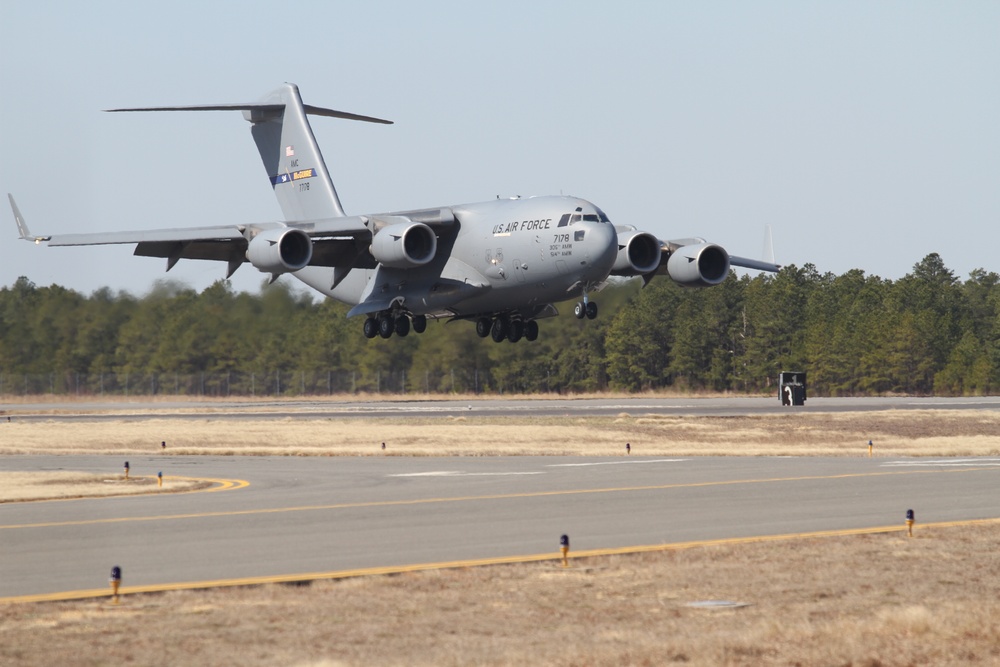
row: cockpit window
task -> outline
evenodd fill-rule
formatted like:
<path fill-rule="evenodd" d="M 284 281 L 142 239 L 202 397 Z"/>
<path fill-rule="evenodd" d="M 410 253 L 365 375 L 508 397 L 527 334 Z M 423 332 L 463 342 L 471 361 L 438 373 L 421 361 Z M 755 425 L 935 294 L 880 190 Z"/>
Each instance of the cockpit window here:
<path fill-rule="evenodd" d="M 574 242 L 583 241 L 585 237 L 585 230 L 579 230 L 574 233 Z"/>
<path fill-rule="evenodd" d="M 595 207 L 596 213 L 582 213 L 583 208 L 579 208 L 572 214 L 565 214 L 561 216 L 558 227 L 563 227 L 577 223 L 582 221 L 600 223 L 609 223 L 610 221 L 601 209 Z"/>

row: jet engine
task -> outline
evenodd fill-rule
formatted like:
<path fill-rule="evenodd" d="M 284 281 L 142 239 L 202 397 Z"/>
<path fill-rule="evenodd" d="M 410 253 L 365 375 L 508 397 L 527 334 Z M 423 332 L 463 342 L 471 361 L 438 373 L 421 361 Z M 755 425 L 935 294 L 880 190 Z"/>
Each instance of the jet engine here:
<path fill-rule="evenodd" d="M 676 282 L 684 286 L 697 287 L 717 285 L 725 280 L 728 274 L 730 266 L 729 255 L 722 247 L 709 243 L 701 243 L 692 245 L 684 245 L 672 250 L 666 264 L 666 273 Z"/>
<path fill-rule="evenodd" d="M 616 260 L 611 272 L 613 275 L 626 276 L 644 275 L 654 271 L 659 267 L 661 256 L 661 248 L 659 240 L 648 232 L 633 230 L 618 233 L 618 252 Z"/>
<path fill-rule="evenodd" d="M 423 223 L 412 222 L 392 224 L 379 229 L 372 239 L 371 252 L 374 258 L 383 265 L 392 268 L 413 268 L 425 265 L 435 257 L 437 246 L 437 238 L 432 229 Z"/>
<path fill-rule="evenodd" d="M 308 265 L 312 257 L 313 248 L 311 238 L 304 232 L 297 229 L 284 227 L 261 231 L 249 242 L 246 254 L 248 261 L 261 272 L 276 274 L 298 271 Z"/>

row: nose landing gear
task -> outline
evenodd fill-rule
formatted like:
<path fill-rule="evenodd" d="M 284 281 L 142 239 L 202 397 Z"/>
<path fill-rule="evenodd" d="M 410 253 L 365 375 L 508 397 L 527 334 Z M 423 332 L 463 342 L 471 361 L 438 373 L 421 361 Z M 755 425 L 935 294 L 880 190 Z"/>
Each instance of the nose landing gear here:
<path fill-rule="evenodd" d="M 592 320 L 596 318 L 598 313 L 598 308 L 596 302 L 588 301 L 584 302 L 577 302 L 574 308 L 574 314 L 577 319 L 581 319 L 585 318 Z"/>

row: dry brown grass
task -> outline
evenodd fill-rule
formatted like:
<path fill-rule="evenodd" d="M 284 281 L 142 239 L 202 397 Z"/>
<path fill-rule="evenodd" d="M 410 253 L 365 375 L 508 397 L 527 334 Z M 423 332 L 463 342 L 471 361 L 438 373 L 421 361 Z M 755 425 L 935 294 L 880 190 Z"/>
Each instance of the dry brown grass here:
<path fill-rule="evenodd" d="M 720 546 L 573 561 L 567 570 L 553 562 L 426 572 L 394 576 L 319 582 L 304 586 L 280 585 L 125 597 L 117 607 L 106 600 L 0 606 L 0 663 L 11 666 L 136 664 L 153 665 L 623 665 L 1000 665 L 1000 523 L 957 528 L 919 528 L 912 540 L 899 533 Z M 689 602 L 724 599 L 749 605 L 738 609 L 694 609 Z"/>
<path fill-rule="evenodd" d="M 813 413 L 728 417 L 660 416 L 574 417 L 443 417 L 314 419 L 307 416 L 278 419 L 249 419 L 195 418 L 187 420 L 152 418 L 132 421 L 44 421 L 22 420 L 0 423 L 0 454 L 138 454 L 160 451 L 160 442 L 167 441 L 166 455 L 330 455 L 479 456 L 510 455 L 606 455 L 623 453 L 625 442 L 631 443 L 633 455 L 740 456 L 788 455 L 867 456 L 867 442 L 873 439 L 875 456 L 1000 456 L 1000 414 L 995 411 L 945 410 L 885 411 L 860 413 Z"/>
<path fill-rule="evenodd" d="M 289 665 L 663 665 L 1000 665 L 1000 555 L 1000 523 L 958 528 L 919 528 L 912 540 L 898 533 L 719 546 L 573 561 L 565 571 L 554 562 L 439 571 L 336 581 L 130 596 L 117 606 L 103 601 L 0 605 L 0 664 Z M 381 455 L 380 442 L 387 441 L 387 455 L 620 454 L 628 441 L 634 455 L 867 455 L 867 440 L 875 441 L 875 456 L 1000 454 L 1000 418 L 992 411 L 889 411 L 872 413 L 806 413 L 758 417 L 669 417 L 620 415 L 615 418 L 502 418 L 416 419 L 150 420 L 105 422 L 15 421 L 0 424 L 0 453 L 149 453 L 167 440 L 165 454 Z M 688 602 L 723 599 L 749 604 L 739 609 L 699 609 Z"/>
<path fill-rule="evenodd" d="M 55 500 L 88 497 L 98 497 L 161 493 L 171 493 L 196 490 L 210 486 L 210 482 L 194 479 L 174 477 L 164 477 L 162 487 L 154 476 L 130 476 L 127 480 L 123 474 L 99 474 L 63 471 L 25 472 L 14 472 L 0 471 L 0 503 L 22 501 Z"/>

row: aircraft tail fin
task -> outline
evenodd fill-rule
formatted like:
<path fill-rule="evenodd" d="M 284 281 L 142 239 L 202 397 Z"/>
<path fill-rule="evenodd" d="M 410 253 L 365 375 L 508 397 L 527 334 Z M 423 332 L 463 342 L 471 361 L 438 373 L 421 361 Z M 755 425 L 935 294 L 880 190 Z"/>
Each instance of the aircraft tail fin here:
<path fill-rule="evenodd" d="M 773 241 L 771 225 L 767 224 L 765 227 L 765 236 L 762 260 L 765 262 L 773 264 L 775 263 Z"/>
<path fill-rule="evenodd" d="M 344 212 L 324 160 L 307 119 L 307 114 L 387 124 L 391 121 L 303 104 L 296 84 L 286 83 L 272 91 L 256 103 L 112 109 L 108 111 L 182 111 L 239 110 L 252 125 L 251 132 L 279 203 L 286 220 L 309 220 L 345 216 Z"/>

